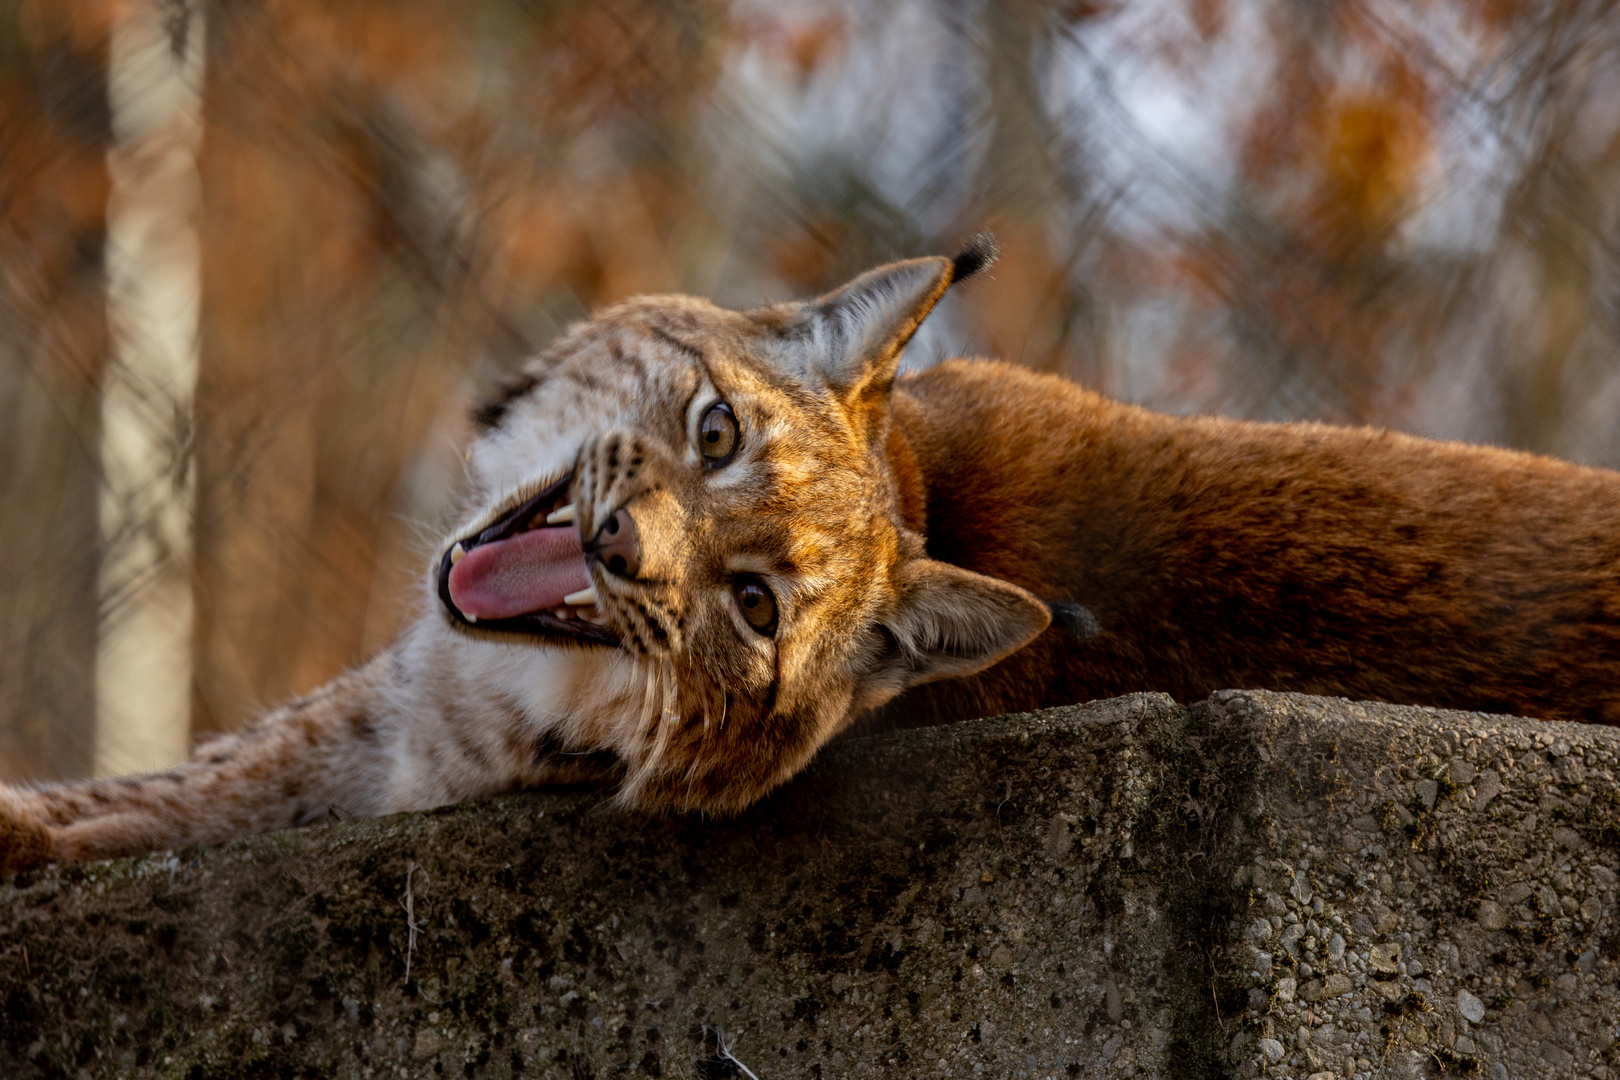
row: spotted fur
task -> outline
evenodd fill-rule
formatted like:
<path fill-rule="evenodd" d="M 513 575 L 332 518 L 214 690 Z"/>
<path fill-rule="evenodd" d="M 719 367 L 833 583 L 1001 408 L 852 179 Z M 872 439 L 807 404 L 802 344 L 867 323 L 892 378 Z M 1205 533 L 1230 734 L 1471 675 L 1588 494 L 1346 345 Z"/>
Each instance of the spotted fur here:
<path fill-rule="evenodd" d="M 993 259 L 994 245 L 979 240 L 956 259 L 924 258 L 883 267 L 822 298 L 739 313 L 681 296 L 634 298 L 573 329 L 476 412 L 483 431 L 470 448 L 468 509 L 434 558 L 568 475 L 582 539 L 623 509 L 633 515 L 641 546 L 634 578 L 591 567 L 600 612 L 619 648 L 529 637 L 469 624 L 429 596 L 422 617 L 383 656 L 241 733 L 205 744 L 189 762 L 157 776 L 6 790 L 0 805 L 0 864 L 114 855 L 355 816 L 431 806 L 527 787 L 594 778 L 612 784 L 621 805 L 651 810 L 737 811 L 790 776 L 851 720 L 912 685 L 974 672 L 1010 654 L 1046 629 L 1049 609 L 1021 587 L 928 558 L 913 521 L 922 501 L 896 478 L 890 400 L 900 349 L 949 284 Z M 741 428 L 737 452 L 722 470 L 706 468 L 694 438 L 702 412 L 719 400 L 731 406 Z M 774 635 L 761 634 L 745 621 L 732 588 L 740 574 L 767 583 L 780 614 Z"/>
<path fill-rule="evenodd" d="M 917 259 L 882 267 L 819 299 L 735 313 L 679 295 L 632 299 L 571 330 L 478 412 L 484 430 L 470 447 L 467 509 L 434 557 L 421 616 L 382 656 L 240 733 L 203 744 L 191 760 L 162 775 L 0 790 L 0 867 L 101 857 L 586 780 L 607 785 L 626 808 L 733 813 L 793 775 L 831 738 L 853 727 L 931 723 L 1153 688 L 1192 700 L 1224 686 L 1262 687 L 1620 723 L 1620 475 L 1500 450 L 1431 442 L 1378 431 L 1159 416 L 1005 364 L 956 360 L 896 381 L 898 352 L 951 282 L 989 262 L 994 248 L 980 243 L 954 259 Z M 619 647 L 554 641 L 466 623 L 435 595 L 436 576 L 458 538 L 473 536 L 568 475 L 582 539 L 627 510 L 641 538 L 633 576 L 590 565 L 600 614 Z M 741 442 L 723 468 L 707 468 L 696 442 L 701 416 L 717 400 L 734 410 Z M 752 629 L 735 598 L 739 574 L 767 584 L 780 612 L 774 636 Z"/>

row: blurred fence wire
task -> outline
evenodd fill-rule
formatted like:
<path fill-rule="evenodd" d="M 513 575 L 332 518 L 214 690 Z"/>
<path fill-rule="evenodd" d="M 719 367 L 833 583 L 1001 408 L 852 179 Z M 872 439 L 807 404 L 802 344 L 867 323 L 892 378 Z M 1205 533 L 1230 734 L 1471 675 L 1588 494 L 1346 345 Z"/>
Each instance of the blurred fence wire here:
<path fill-rule="evenodd" d="M 818 291 L 881 259 L 949 250 L 969 232 L 994 228 L 1006 253 L 993 276 L 947 301 L 907 353 L 909 365 L 960 352 L 1000 355 L 1160 409 L 1376 424 L 1620 466 L 1620 8 L 1606 0 L 1053 1 L 767 0 L 210 0 L 7 0 L 0 4 L 0 692 L 0 778 L 43 778 L 89 771 L 94 754 L 98 642 L 143 589 L 106 590 L 104 399 L 116 350 L 108 309 L 110 160 L 118 135 L 108 88 L 109 41 L 134 8 L 153 3 L 175 28 L 192 5 L 206 24 L 195 228 L 201 264 L 194 394 L 152 411 L 191 505 L 188 540 L 169 556 L 191 592 L 190 725 L 194 734 L 234 727 L 261 705 L 310 687 L 388 641 L 418 601 L 428 544 L 454 493 L 469 406 L 481 388 L 593 307 L 640 291 L 688 290 L 739 306 Z"/>

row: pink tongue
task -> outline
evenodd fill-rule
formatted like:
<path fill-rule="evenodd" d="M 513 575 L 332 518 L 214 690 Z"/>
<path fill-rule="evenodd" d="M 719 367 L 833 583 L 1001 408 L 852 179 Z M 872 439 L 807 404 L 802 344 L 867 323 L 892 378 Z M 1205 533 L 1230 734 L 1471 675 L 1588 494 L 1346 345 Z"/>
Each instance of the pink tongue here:
<path fill-rule="evenodd" d="M 451 569 L 448 585 L 452 601 L 463 614 L 481 619 L 500 619 L 537 611 L 547 611 L 562 606 L 564 597 L 591 585 L 576 527 L 571 525 L 527 531 L 508 539 L 489 542 L 467 552 Z"/>

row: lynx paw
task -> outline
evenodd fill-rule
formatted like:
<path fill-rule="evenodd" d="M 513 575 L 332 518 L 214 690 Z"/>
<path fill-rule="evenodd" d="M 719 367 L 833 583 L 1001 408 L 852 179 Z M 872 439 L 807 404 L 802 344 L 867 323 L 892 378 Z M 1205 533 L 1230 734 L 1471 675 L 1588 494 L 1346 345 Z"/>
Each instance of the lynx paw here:
<path fill-rule="evenodd" d="M 17 793 L 0 784 L 0 872 L 7 873 L 36 868 L 53 861 L 53 844 L 49 828 L 32 814 Z"/>

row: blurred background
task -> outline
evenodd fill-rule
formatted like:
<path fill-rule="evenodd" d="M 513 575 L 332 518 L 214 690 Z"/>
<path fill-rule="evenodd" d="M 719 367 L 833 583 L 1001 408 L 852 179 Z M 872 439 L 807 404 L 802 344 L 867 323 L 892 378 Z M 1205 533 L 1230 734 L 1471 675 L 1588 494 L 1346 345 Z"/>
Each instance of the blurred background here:
<path fill-rule="evenodd" d="M 1606 0 L 1151 0 L 1105 2 L 584 0 L 0 0 L 0 779 L 40 779 L 160 764 L 197 738 L 316 685 L 388 642 L 417 603 L 427 554 L 456 492 L 470 405 L 504 372 L 597 306 L 639 292 L 681 290 L 741 306 L 813 293 L 886 258 L 953 251 L 964 235 L 991 227 L 1005 250 L 993 274 L 950 296 L 907 352 L 909 366 L 964 352 L 1001 356 L 1161 410 L 1373 424 L 1620 466 L 1620 6 Z M 128 735 L 119 706 L 177 715 L 169 733 Z"/>

